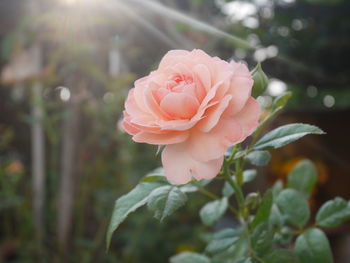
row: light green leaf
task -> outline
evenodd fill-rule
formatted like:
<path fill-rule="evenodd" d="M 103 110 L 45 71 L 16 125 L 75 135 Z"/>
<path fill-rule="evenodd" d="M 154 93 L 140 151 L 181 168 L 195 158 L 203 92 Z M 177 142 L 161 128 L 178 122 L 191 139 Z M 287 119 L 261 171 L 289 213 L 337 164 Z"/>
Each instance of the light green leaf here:
<path fill-rule="evenodd" d="M 275 198 L 277 197 L 279 193 L 283 190 L 283 182 L 281 180 L 277 180 L 274 184 L 272 188 L 273 196 Z"/>
<path fill-rule="evenodd" d="M 192 252 L 184 252 L 170 258 L 170 263 L 210 263 L 210 259 L 204 255 Z"/>
<path fill-rule="evenodd" d="M 179 208 L 184 205 L 187 200 L 186 194 L 181 191 L 178 187 L 166 185 L 167 186 L 160 187 L 152 191 L 148 199 L 147 205 L 150 210 L 154 211 L 154 216 L 161 221 L 163 221 L 165 217 L 169 216 L 171 214 Z"/>
<path fill-rule="evenodd" d="M 270 190 L 266 192 L 264 196 L 260 206 L 259 209 L 258 209 L 253 221 L 252 224 L 253 229 L 260 223 L 264 221 L 268 221 L 271 209 L 273 202 L 273 195 L 271 190 Z"/>
<path fill-rule="evenodd" d="M 269 152 L 267 151 L 253 151 L 246 155 L 245 159 L 246 159 L 252 164 L 258 166 L 263 166 L 267 165 L 271 158 L 271 156 Z"/>
<path fill-rule="evenodd" d="M 134 189 L 127 194 L 121 197 L 116 201 L 111 219 L 107 232 L 106 240 L 107 248 L 109 247 L 113 232 L 117 229 L 120 224 L 124 221 L 129 214 L 133 212 L 140 207 L 146 204 L 150 194 L 153 190 L 164 185 L 162 183 L 154 182 L 144 182 L 146 183 L 141 183 L 137 185 Z"/>
<path fill-rule="evenodd" d="M 309 160 L 303 160 L 296 165 L 288 175 L 288 185 L 287 183 L 288 188 L 292 188 L 298 191 L 307 197 L 311 195 L 312 191 L 316 184 L 317 180 L 317 170 L 313 163 Z"/>
<path fill-rule="evenodd" d="M 311 228 L 299 236 L 296 241 L 294 250 L 297 256 L 299 257 L 300 263 L 333 263 L 333 258 L 329 242 L 325 234 L 319 229 L 315 228 Z"/>
<path fill-rule="evenodd" d="M 275 98 L 272 105 L 273 107 L 274 108 L 283 107 L 287 104 L 289 100 L 292 96 L 292 93 L 291 92 L 287 92 Z"/>
<path fill-rule="evenodd" d="M 234 194 L 234 190 L 232 186 L 226 181 L 225 181 L 222 191 L 222 195 L 226 197 L 229 197 Z"/>
<path fill-rule="evenodd" d="M 242 263 L 247 257 L 248 248 L 247 245 L 247 240 L 242 237 L 240 239 L 227 249 L 222 251 L 222 252 L 215 254 L 212 258 L 212 259 L 211 263 Z"/>
<path fill-rule="evenodd" d="M 306 124 L 298 123 L 290 124 L 279 127 L 271 131 L 264 136 L 255 144 L 254 149 L 257 150 L 261 150 L 274 149 L 279 148 L 288 144 L 306 135 L 311 134 L 325 134 L 322 130 L 315 126 Z"/>
<path fill-rule="evenodd" d="M 290 251 L 286 249 L 277 249 L 272 251 L 263 258 L 263 261 L 266 263 L 299 263 L 298 257 L 291 251 Z"/>
<path fill-rule="evenodd" d="M 328 201 L 323 205 L 322 206 L 317 213 L 316 217 L 316 221 L 317 225 L 318 225 L 325 228 L 333 228 L 338 226 L 350 220 L 350 205 L 348 202 L 341 198 L 338 197 L 333 200 Z"/>
<path fill-rule="evenodd" d="M 303 227 L 308 221 L 310 216 L 310 212 L 308 204 L 306 200 L 300 193 L 293 189 L 286 189 L 281 191 L 276 200 L 276 203 L 280 211 L 285 218 L 287 223 L 292 224 L 296 226 Z"/>
<path fill-rule="evenodd" d="M 225 213 L 228 206 L 228 199 L 225 197 L 219 200 L 212 201 L 208 203 L 204 206 L 202 208 L 200 211 L 200 216 L 202 221 L 205 225 L 210 226 L 217 222 L 224 214 Z"/>
<path fill-rule="evenodd" d="M 243 173 L 243 179 L 244 183 L 247 183 L 253 181 L 257 175 L 257 171 L 254 169 L 247 169 L 249 170 L 245 170 Z"/>
<path fill-rule="evenodd" d="M 218 231 L 214 234 L 212 239 L 209 243 L 206 248 L 206 251 L 211 254 L 214 254 L 227 249 L 237 241 L 238 241 L 240 237 L 238 236 L 240 235 L 242 231 L 235 229 L 229 228 Z"/>

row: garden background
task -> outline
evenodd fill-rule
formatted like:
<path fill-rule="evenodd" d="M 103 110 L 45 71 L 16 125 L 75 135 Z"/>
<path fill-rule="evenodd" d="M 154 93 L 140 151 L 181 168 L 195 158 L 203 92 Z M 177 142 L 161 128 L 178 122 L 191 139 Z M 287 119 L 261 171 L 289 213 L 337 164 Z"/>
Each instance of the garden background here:
<path fill-rule="evenodd" d="M 193 196 L 190 203 L 160 225 L 145 209 L 135 213 L 123 224 L 114 237 L 110 250 L 106 254 L 105 235 L 115 199 L 130 190 L 143 175 L 160 165 L 156 147 L 133 143 L 129 137 L 118 129 L 125 98 L 135 79 L 140 78 L 156 67 L 161 57 L 170 49 L 203 49 L 209 54 L 223 59 L 245 60 L 251 70 L 259 60 L 270 80 L 267 92 L 257 100 L 267 109 L 273 98 L 289 90 L 294 94 L 285 112 L 266 129 L 290 122 L 301 122 L 314 124 L 326 131 L 327 135 L 307 137 L 280 150 L 273 151 L 269 166 L 261 170 L 259 178 L 247 186 L 246 191 L 263 191 L 277 180 L 284 180 L 291 168 L 301 159 L 308 158 L 315 162 L 320 176 L 310 202 L 314 212 L 324 201 L 340 196 L 350 200 L 350 139 L 350 3 L 345 0 L 249 0 L 244 1 L 206 0 L 27 0 L 1 0 L 0 7 L 1 82 L 0 87 L 0 262 L 83 262 L 160 263 L 179 251 L 200 251 L 204 245 L 203 226 L 199 226 L 198 210 L 207 201 L 206 197 Z M 337 263 L 350 262 L 350 224 L 328 232 Z M 228 215 L 215 226 L 219 229 L 233 223 Z"/>

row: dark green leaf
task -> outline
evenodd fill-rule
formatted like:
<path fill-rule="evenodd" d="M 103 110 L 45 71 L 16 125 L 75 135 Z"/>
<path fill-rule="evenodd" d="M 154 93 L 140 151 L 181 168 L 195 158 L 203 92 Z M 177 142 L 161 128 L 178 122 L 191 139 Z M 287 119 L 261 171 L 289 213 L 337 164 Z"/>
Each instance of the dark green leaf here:
<path fill-rule="evenodd" d="M 210 226 L 217 222 L 224 214 L 225 213 L 228 206 L 228 199 L 224 197 L 223 199 L 212 201 L 206 204 L 200 211 L 200 216 L 202 221 L 205 225 Z"/>
<path fill-rule="evenodd" d="M 333 258 L 329 242 L 325 234 L 319 229 L 315 228 L 311 228 L 299 236 L 296 241 L 294 250 L 298 257 L 301 263 L 333 263 Z"/>
<path fill-rule="evenodd" d="M 271 209 L 273 202 L 273 195 L 271 190 L 270 190 L 266 192 L 264 196 L 260 206 L 256 214 L 252 223 L 252 227 L 254 228 L 260 223 L 264 221 L 268 221 Z"/>
<path fill-rule="evenodd" d="M 113 233 L 118 227 L 126 218 L 131 212 L 133 212 L 140 207 L 146 204 L 150 194 L 153 190 L 163 185 L 162 183 L 154 182 L 141 183 L 137 185 L 134 189 L 127 194 L 119 198 L 116 202 L 114 207 L 112 216 L 107 232 L 106 240 L 107 248 L 109 247 L 110 241 Z"/>
<path fill-rule="evenodd" d="M 271 156 L 269 152 L 267 151 L 252 151 L 254 152 L 250 152 L 245 158 L 252 164 L 258 166 L 263 166 L 267 165 L 271 158 Z"/>
<path fill-rule="evenodd" d="M 210 259 L 204 255 L 192 252 L 184 252 L 170 258 L 170 263 L 210 263 Z"/>
<path fill-rule="evenodd" d="M 167 186 L 160 187 L 154 190 L 150 195 L 148 199 L 147 205 L 150 210 L 154 211 L 154 216 L 161 221 L 179 208 L 184 205 L 187 200 L 186 194 L 181 191 L 178 187 L 166 185 Z"/>
<path fill-rule="evenodd" d="M 260 256 L 262 256 L 268 252 L 272 246 L 273 236 L 274 235 L 272 229 L 268 223 L 267 222 L 263 222 L 258 225 L 257 225 L 252 234 L 251 238 L 252 246 L 255 252 Z"/>
<path fill-rule="evenodd" d="M 263 261 L 266 263 L 299 263 L 298 257 L 291 251 L 284 249 L 277 249 L 272 251 L 263 258 Z"/>
<path fill-rule="evenodd" d="M 287 223 L 292 224 L 296 226 L 302 227 L 308 222 L 310 215 L 309 207 L 306 200 L 300 193 L 293 189 L 286 189 L 281 191 L 276 200 L 276 203 L 283 216 L 285 217 Z"/>
<path fill-rule="evenodd" d="M 292 188 L 298 191 L 307 197 L 311 195 L 313 189 L 316 184 L 317 180 L 317 170 L 313 163 L 309 160 L 303 160 L 296 165 L 288 175 L 288 188 Z"/>
<path fill-rule="evenodd" d="M 264 136 L 255 144 L 254 149 L 259 150 L 276 149 L 288 144 L 306 135 L 311 134 L 325 134 L 322 130 L 315 126 L 306 124 L 298 123 L 290 124 L 282 126 L 271 131 Z"/>
<path fill-rule="evenodd" d="M 333 200 L 328 201 L 321 207 L 317 213 L 316 218 L 316 223 L 320 226 L 326 228 L 333 228 L 338 226 L 344 223 L 345 222 L 350 220 L 350 205 L 348 202 L 341 198 L 338 197 Z"/>

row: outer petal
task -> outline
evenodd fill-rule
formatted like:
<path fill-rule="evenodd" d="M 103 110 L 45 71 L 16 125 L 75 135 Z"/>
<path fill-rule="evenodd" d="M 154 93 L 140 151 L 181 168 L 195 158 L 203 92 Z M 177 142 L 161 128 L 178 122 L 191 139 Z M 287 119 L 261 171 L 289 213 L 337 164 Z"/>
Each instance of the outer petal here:
<path fill-rule="evenodd" d="M 235 115 L 234 119 L 240 124 L 243 130 L 244 134 L 244 140 L 247 136 L 251 135 L 256 128 L 259 124 L 259 120 L 261 113 L 261 108 L 259 104 L 254 98 L 250 97 L 244 107 L 239 113 Z"/>
<path fill-rule="evenodd" d="M 163 69 L 169 66 L 171 66 L 179 62 L 181 62 L 182 58 L 182 57 L 186 56 L 191 52 L 184 50 L 172 50 L 168 52 L 164 55 L 164 56 L 160 62 L 158 70 L 159 69 Z"/>
<path fill-rule="evenodd" d="M 243 132 L 241 125 L 238 122 L 231 118 L 232 119 L 221 119 L 217 125 L 209 132 L 203 132 L 197 129 L 192 131 L 188 140 L 188 144 L 189 150 L 192 156 L 197 160 L 206 161 L 218 158 L 224 155 L 228 147 L 242 140 Z"/>
<path fill-rule="evenodd" d="M 191 156 L 187 150 L 187 144 L 185 141 L 184 143 L 169 145 L 166 146 L 162 153 L 162 161 L 166 176 L 169 181 L 178 184 L 184 184 L 189 182 L 194 176 L 197 180 L 204 179 L 210 179 L 215 177 L 218 173 L 220 171 L 223 160 L 223 156 L 216 159 L 205 162 L 201 162 L 195 159 Z"/>
<path fill-rule="evenodd" d="M 229 107 L 231 110 L 231 115 L 235 114 L 242 110 L 248 99 L 251 95 L 251 91 L 253 84 L 253 80 L 250 74 L 248 69 L 245 65 L 240 63 L 236 69 L 236 70 L 231 80 L 230 88 L 228 92 L 230 94 L 234 97 L 233 98 L 231 102 Z"/>
<path fill-rule="evenodd" d="M 141 131 L 133 136 L 133 140 L 136 142 L 141 143 L 145 143 L 157 145 L 166 145 L 171 144 L 180 143 L 184 141 L 188 138 L 189 134 L 189 132 L 188 131 L 176 132 L 169 132 L 161 134 L 157 134 L 148 132 L 145 132 Z"/>

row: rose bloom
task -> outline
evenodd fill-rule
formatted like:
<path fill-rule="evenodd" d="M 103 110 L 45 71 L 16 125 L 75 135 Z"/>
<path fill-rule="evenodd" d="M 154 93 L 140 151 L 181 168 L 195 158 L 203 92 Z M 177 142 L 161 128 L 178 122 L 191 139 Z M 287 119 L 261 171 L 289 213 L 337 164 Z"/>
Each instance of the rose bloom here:
<path fill-rule="evenodd" d="M 193 178 L 198 179 L 210 179 L 216 176 L 220 170 L 227 148 L 242 141 L 254 131 L 257 126 L 261 110 L 259 105 L 255 99 L 250 96 L 253 83 L 252 77 L 246 65 L 232 61 L 229 63 L 216 57 L 211 57 L 201 50 L 186 51 L 182 50 L 171 50 L 163 57 L 158 68 L 147 76 L 135 81 L 135 87 L 130 90 L 126 101 L 122 125 L 126 132 L 132 135 L 135 142 L 159 145 L 165 145 L 162 155 L 162 161 L 167 179 L 172 183 L 181 184 L 187 183 Z"/>

